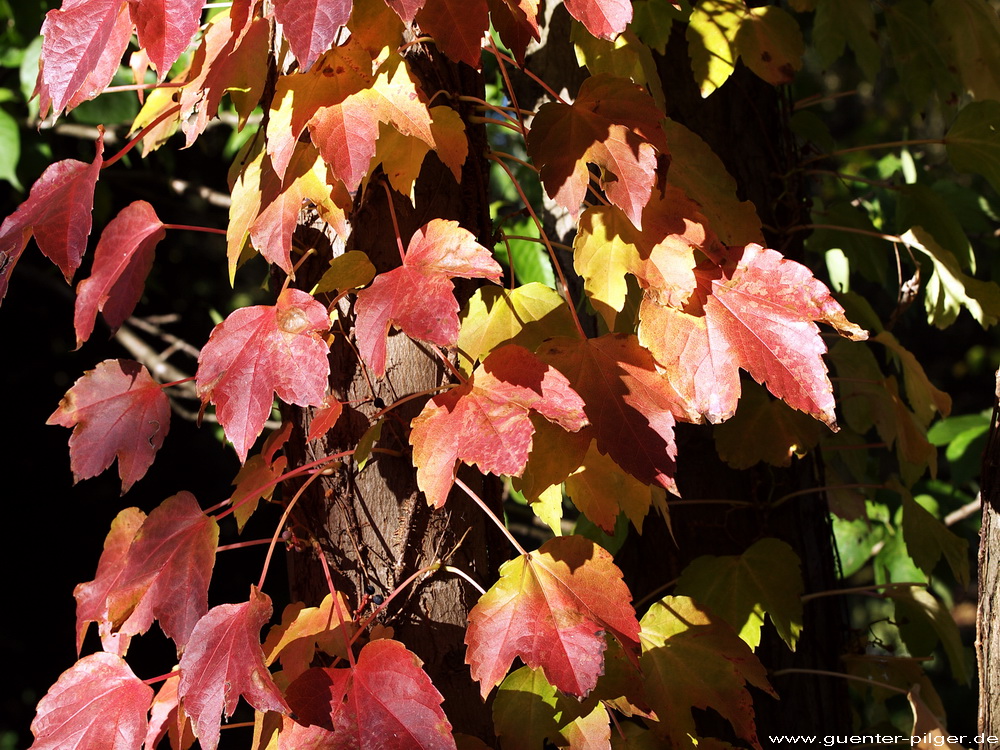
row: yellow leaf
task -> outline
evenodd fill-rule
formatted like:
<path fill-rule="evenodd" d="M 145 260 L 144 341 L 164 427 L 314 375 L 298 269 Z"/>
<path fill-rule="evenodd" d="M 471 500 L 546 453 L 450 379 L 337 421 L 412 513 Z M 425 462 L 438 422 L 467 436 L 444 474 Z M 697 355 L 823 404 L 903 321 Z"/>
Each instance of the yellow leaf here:
<path fill-rule="evenodd" d="M 641 534 L 643 520 L 650 509 L 651 499 L 650 487 L 623 471 L 611 458 L 600 453 L 592 441 L 583 464 L 566 479 L 566 491 L 578 509 L 586 515 L 591 521 L 613 536 L 618 514 L 623 511 Z"/>
<path fill-rule="evenodd" d="M 776 6 L 765 6 L 750 9 L 741 24 L 735 38 L 735 44 L 744 63 L 760 78 L 774 85 L 791 84 L 795 74 L 802 66 L 802 57 L 805 47 L 801 31 L 797 21 L 781 8 Z"/>
<path fill-rule="evenodd" d="M 702 0 L 692 12 L 686 34 L 694 77 L 703 97 L 707 97 L 725 82 L 733 71 L 738 54 L 735 48 L 736 35 L 747 11 L 744 0 Z"/>

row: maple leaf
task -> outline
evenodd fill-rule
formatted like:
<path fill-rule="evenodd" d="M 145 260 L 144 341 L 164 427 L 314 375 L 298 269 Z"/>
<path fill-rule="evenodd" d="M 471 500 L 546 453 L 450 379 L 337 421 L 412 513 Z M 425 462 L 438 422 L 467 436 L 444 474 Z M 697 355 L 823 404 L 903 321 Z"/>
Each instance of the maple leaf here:
<path fill-rule="evenodd" d="M 683 412 L 702 414 L 711 422 L 725 421 L 735 412 L 740 392 L 738 369 L 742 368 L 788 405 L 812 415 L 836 430 L 833 394 L 822 355 L 827 351 L 815 321 L 825 322 L 856 341 L 867 339 L 867 333 L 847 320 L 841 307 L 805 266 L 786 259 L 777 252 L 751 243 L 736 258 L 736 267 L 725 270 L 711 263 L 702 263 L 694 270 L 700 287 L 685 310 L 654 303 L 647 294 L 640 309 L 639 338 L 665 370 L 667 376 L 684 403 Z"/>
<path fill-rule="evenodd" d="M 551 102 L 542 106 L 534 120 L 527 141 L 528 152 L 540 168 L 540 176 L 549 196 L 577 217 L 590 180 L 588 161 L 605 170 L 602 185 L 610 201 L 621 208 L 636 227 L 641 227 L 641 213 L 652 192 L 657 166 L 657 156 L 670 153 L 660 122 L 664 115 L 643 88 L 626 79 L 601 74 L 585 79 L 573 104 Z"/>
<path fill-rule="evenodd" d="M 123 511 L 115 521 L 106 541 L 94 581 L 78 585 L 74 592 L 77 602 L 77 643 L 82 643 L 89 621 L 97 621 L 102 636 L 110 631 L 122 639 L 119 649 L 123 654 L 131 636 L 146 632 L 156 617 L 165 634 L 174 640 L 179 652 L 183 649 L 197 621 L 208 610 L 208 588 L 218 540 L 218 524 L 204 513 L 191 493 L 182 492 L 167 499 L 136 527 L 138 510 Z M 127 534 L 134 529 L 132 537 Z"/>
<path fill-rule="evenodd" d="M 698 736 L 690 708 L 711 708 L 729 721 L 738 735 L 760 750 L 754 723 L 753 700 L 745 686 L 747 682 L 777 698 L 767 680 L 766 671 L 749 648 L 725 622 L 713 618 L 688 597 L 668 596 L 653 605 L 642 619 L 640 664 L 646 677 L 646 695 L 659 720 L 653 730 L 664 735 L 678 747 L 691 746 L 691 738 Z"/>
<path fill-rule="evenodd" d="M 526 50 L 531 41 L 540 39 L 538 20 L 538 0 L 488 0 L 491 22 L 498 32 L 503 43 L 509 48 L 520 65 L 524 65 Z"/>
<path fill-rule="evenodd" d="M 318 607 L 306 607 L 300 602 L 289 604 L 283 612 L 281 623 L 271 628 L 263 646 L 266 666 L 270 666 L 276 659 L 280 659 L 283 675 L 289 680 L 294 680 L 308 669 L 318 648 L 330 655 L 346 658 L 346 644 L 353 638 L 356 629 L 350 618 L 351 610 L 344 596 L 338 592 L 336 602 L 331 594 L 326 595 Z"/>
<path fill-rule="evenodd" d="M 594 687 L 603 669 L 606 631 L 612 634 L 628 648 L 637 643 L 638 625 L 630 603 L 631 595 L 609 553 L 582 536 L 555 537 L 535 551 L 501 565 L 499 581 L 485 594 L 471 611 L 465 641 L 468 646 L 466 659 L 474 679 L 480 682 L 483 698 L 503 680 L 514 658 L 518 656 L 532 669 L 542 668 L 549 684 L 567 693 L 583 697 Z"/>
<path fill-rule="evenodd" d="M 571 432 L 576 432 L 587 424 L 582 400 L 570 387 L 565 377 L 519 345 L 508 345 L 491 353 L 466 384 L 434 397 L 413 420 L 410 437 L 418 485 L 425 494 L 429 504 L 439 508 L 444 505 L 455 478 L 457 461 L 477 465 L 481 471 L 501 475 L 520 475 L 528 459 L 534 428 L 529 417 L 529 410 L 534 411 Z"/>
<path fill-rule="evenodd" d="M 41 252 L 58 265 L 68 282 L 81 262 L 92 226 L 92 213 L 95 187 L 103 162 L 103 133 L 96 143 L 97 153 L 92 164 L 70 159 L 60 161 L 48 166 L 32 187 L 27 198 L 0 226 L 0 302 L 5 296 L 12 271 L 33 234 Z"/>
<path fill-rule="evenodd" d="M 323 436 L 333 428 L 339 419 L 343 411 L 344 403 L 328 397 L 324 402 L 313 414 L 311 419 L 307 436 L 307 441 L 311 441 Z"/>
<path fill-rule="evenodd" d="M 78 348 L 91 336 L 98 311 L 102 312 L 112 331 L 117 330 L 134 309 L 142 294 L 146 278 L 152 265 L 155 247 L 165 235 L 165 231 L 152 206 L 144 201 L 136 201 L 121 211 L 104 229 L 95 251 L 93 267 L 89 278 L 81 281 L 77 288 L 74 321 Z"/>
<path fill-rule="evenodd" d="M 289 709 L 265 665 L 259 639 L 259 631 L 270 618 L 272 611 L 270 597 L 251 586 L 250 599 L 245 603 L 217 605 L 199 620 L 192 633 L 189 645 L 180 662 L 181 675 L 179 693 L 182 702 L 193 723 L 196 734 L 205 750 L 217 750 L 220 733 L 221 715 L 232 716 L 241 695 L 257 710 L 287 713 Z"/>
<path fill-rule="evenodd" d="M 206 0 L 130 0 L 129 5 L 132 20 L 135 25 L 139 45 L 145 50 L 149 61 L 157 71 L 159 80 L 163 80 L 173 64 L 188 47 L 200 24 L 202 10 Z"/>
<path fill-rule="evenodd" d="M 63 673 L 38 704 L 36 716 L 30 727 L 35 739 L 30 750 L 87 750 L 98 747 L 114 750 L 133 750 L 141 746 L 147 731 L 147 715 L 153 696 L 153 690 L 137 678 L 126 662 L 115 654 L 97 652 L 81 659 L 72 667 Z"/>
<path fill-rule="evenodd" d="M 38 76 L 34 93 L 39 96 L 39 116 L 43 118 L 48 114 L 50 107 L 56 116 L 65 109 L 95 96 L 107 87 L 116 71 L 127 46 L 132 26 L 126 0 L 64 0 L 62 7 L 48 11 L 41 30 L 43 41 Z"/>
<path fill-rule="evenodd" d="M 340 28 L 348 22 L 352 8 L 352 0 L 276 0 L 273 4 L 273 12 L 277 21 L 282 24 L 282 32 L 298 62 L 301 70 L 309 69 L 320 55 L 332 45 Z"/>
<path fill-rule="evenodd" d="M 163 682 L 152 703 L 148 728 L 145 740 L 144 747 L 151 749 L 157 747 L 161 740 L 169 736 L 170 747 L 179 750 L 186 750 L 193 745 L 195 739 L 189 718 L 180 706 L 178 692 L 180 677 L 179 672 L 175 672 Z"/>
<path fill-rule="evenodd" d="M 288 288 L 281 293 L 274 306 L 255 306 L 236 310 L 214 329 L 199 357 L 199 365 L 196 376 L 198 393 L 203 403 L 212 402 L 228 439 L 234 444 L 241 461 L 245 461 L 250 448 L 262 430 L 270 412 L 274 393 L 285 402 L 302 406 L 320 404 L 324 399 L 329 373 L 328 348 L 320 334 L 328 330 L 330 323 L 325 307 L 304 291 Z"/>
<path fill-rule="evenodd" d="M 641 534 L 643 521 L 652 503 L 651 487 L 621 470 L 615 462 L 596 448 L 596 442 L 592 442 L 581 466 L 566 478 L 566 493 L 572 500 L 575 506 L 591 521 L 613 536 L 619 514 L 623 511 Z"/>
<path fill-rule="evenodd" d="M 541 345 L 538 356 L 566 375 L 572 387 L 585 400 L 584 410 L 593 427 L 598 449 L 610 457 L 624 470 L 646 483 L 654 483 L 676 493 L 674 478 L 676 449 L 674 438 L 674 415 L 679 400 L 666 379 L 658 373 L 653 359 L 633 335 L 612 334 L 587 340 L 556 339 Z"/>
<path fill-rule="evenodd" d="M 782 639 L 794 651 L 802 626 L 802 596 L 804 588 L 799 557 L 787 543 L 772 537 L 758 540 L 740 556 L 723 556 L 703 555 L 690 563 L 677 582 L 676 593 L 691 596 L 732 626 L 753 650 L 759 645 L 765 614 L 769 616 Z"/>
<path fill-rule="evenodd" d="M 434 37 L 436 44 L 445 55 L 456 62 L 464 62 L 477 70 L 481 68 L 481 51 L 483 39 L 489 27 L 489 7 L 486 0 L 426 0 L 415 18 L 423 31 Z"/>
<path fill-rule="evenodd" d="M 46 423 L 74 429 L 69 441 L 71 469 L 76 482 L 102 473 L 117 458 L 123 494 L 146 473 L 169 430 L 170 416 L 169 402 L 160 385 L 156 383 L 144 367 L 131 360 L 105 360 L 74 383 Z"/>
<path fill-rule="evenodd" d="M 454 221 L 434 219 L 413 234 L 401 266 L 376 277 L 371 286 L 358 293 L 356 304 L 356 331 L 359 353 L 378 378 L 385 375 L 387 338 L 390 324 L 400 328 L 407 336 L 442 346 L 453 346 L 459 335 L 458 304 L 453 295 L 452 277 L 486 278 L 499 284 L 502 270 L 489 251 L 477 242 L 473 234 Z"/>
<path fill-rule="evenodd" d="M 450 724 L 441 707 L 443 698 L 422 668 L 422 662 L 400 642 L 388 639 L 377 639 L 366 644 L 359 654 L 356 665 L 349 668 L 314 668 L 306 672 L 288 687 L 289 705 L 301 720 L 334 732 L 334 747 L 366 750 L 452 750 L 456 747 Z"/>
<path fill-rule="evenodd" d="M 632 4 L 627 0 L 566 0 L 566 8 L 573 17 L 582 23 L 593 36 L 605 39 L 613 39 L 623 32 L 632 18 Z"/>

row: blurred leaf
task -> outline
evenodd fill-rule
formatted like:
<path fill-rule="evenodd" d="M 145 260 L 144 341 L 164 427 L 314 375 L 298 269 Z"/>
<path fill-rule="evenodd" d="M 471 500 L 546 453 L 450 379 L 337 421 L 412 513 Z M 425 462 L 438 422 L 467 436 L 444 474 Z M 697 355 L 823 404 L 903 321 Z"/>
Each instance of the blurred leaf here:
<path fill-rule="evenodd" d="M 938 46 L 938 37 L 932 25 L 930 6 L 923 0 L 901 0 L 895 4 L 883 6 L 887 24 L 887 30 L 895 64 L 905 96 L 917 107 L 925 107 L 932 95 L 937 94 L 942 101 L 946 101 L 958 91 L 958 83 L 951 71 L 948 63 Z"/>
<path fill-rule="evenodd" d="M 823 66 L 828 67 L 842 56 L 846 45 L 850 47 L 866 79 L 873 82 L 881 66 L 881 51 L 877 39 L 874 11 L 869 0 L 818 0 L 814 20 L 812 41 Z"/>
<path fill-rule="evenodd" d="M 924 495 L 914 499 L 909 492 L 901 492 L 903 499 L 903 509 L 902 528 L 908 551 L 914 561 L 928 577 L 932 575 L 941 558 L 945 558 L 956 580 L 963 589 L 968 585 L 969 575 L 968 542 L 954 534 L 937 518 L 924 507 L 928 501 L 934 503 L 933 498 Z"/>
<path fill-rule="evenodd" d="M 932 9 L 934 24 L 931 30 L 935 33 L 947 55 L 946 63 L 950 69 L 957 69 L 965 90 L 971 93 L 977 100 L 990 99 L 1000 99 L 1000 20 L 994 7 L 979 0 L 935 0 Z"/>
<path fill-rule="evenodd" d="M 0 180 L 6 180 L 18 190 L 23 192 L 23 188 L 16 175 L 16 169 L 20 156 L 21 147 L 19 127 L 15 119 L 4 110 L 0 109 Z"/>
<path fill-rule="evenodd" d="M 961 110 L 945 137 L 948 156 L 956 170 L 979 174 L 985 177 L 997 192 L 1000 192 L 1000 101 L 978 101 L 970 104 Z"/>
<path fill-rule="evenodd" d="M 900 630 L 900 634 L 910 653 L 916 656 L 929 656 L 939 642 L 948 658 L 952 673 L 956 681 L 964 684 L 969 682 L 971 674 L 967 661 L 967 655 L 957 625 L 945 607 L 926 588 L 913 587 L 905 589 L 890 589 L 886 594 L 894 601 L 896 612 L 895 618 Z"/>

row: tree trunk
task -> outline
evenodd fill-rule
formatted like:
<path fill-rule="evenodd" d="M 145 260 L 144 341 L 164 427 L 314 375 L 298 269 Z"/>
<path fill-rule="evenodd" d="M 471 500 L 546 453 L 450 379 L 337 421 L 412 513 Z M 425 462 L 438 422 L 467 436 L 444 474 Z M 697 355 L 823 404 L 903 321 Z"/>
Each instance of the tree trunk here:
<path fill-rule="evenodd" d="M 419 412 L 422 401 L 416 399 L 386 413 L 371 461 L 360 471 L 353 460 L 308 487 L 292 518 L 306 538 L 317 540 L 329 564 L 335 588 L 359 606 L 367 590 L 386 598 L 415 572 L 439 560 L 461 569 L 486 588 L 492 584 L 507 543 L 488 530 L 484 514 L 462 492 L 454 492 L 443 510 L 433 511 L 418 491 L 407 438 L 409 421 Z M 415 187 L 415 205 L 391 189 L 381 172 L 377 172 L 356 198 L 352 233 L 345 245 L 335 240 L 324 242 L 329 251 L 297 272 L 296 282 L 307 290 L 324 271 L 332 256 L 354 249 L 365 251 L 380 274 L 400 264 L 393 217 L 387 201 L 391 194 L 404 247 L 415 230 L 433 218 L 454 219 L 489 246 L 490 227 L 486 189 L 485 138 L 482 127 L 465 121 L 471 149 L 459 183 L 432 151 L 427 157 Z M 305 442 L 313 410 L 285 407 L 295 427 L 287 448 L 291 468 L 324 456 L 353 449 L 373 424 L 374 414 L 406 396 L 448 384 L 449 376 L 432 345 L 414 342 L 401 333 L 389 336 L 386 377 L 378 380 L 364 369 L 353 343 L 353 312 L 344 303 L 331 350 L 331 392 L 346 405 L 337 425 L 319 441 Z M 465 617 L 480 595 L 462 578 L 440 572 L 424 574 L 402 589 L 379 619 L 421 659 L 436 688 L 445 696 L 444 710 L 457 731 L 492 738 L 490 713 L 473 686 L 464 658 Z M 445 91 L 483 96 L 482 77 L 469 67 L 455 65 L 421 47 L 410 47 L 407 60 L 426 92 Z M 313 550 L 291 553 L 290 566 L 292 598 L 316 604 L 328 590 L 324 570 Z M 498 483 L 466 476 L 466 481 L 484 497 L 498 498 Z M 316 247 L 316 230 L 302 225 L 300 235 Z"/>
<path fill-rule="evenodd" d="M 978 586 L 979 597 L 976 646 L 980 686 L 978 727 L 979 733 L 988 736 L 1000 736 L 1000 592 L 1000 504 L 1000 371 L 998 371 L 996 396 L 993 418 L 986 449 L 984 453 L 981 476 L 982 519 L 978 564 L 979 577 Z M 987 742 L 981 742 L 980 748 L 991 747 Z"/>

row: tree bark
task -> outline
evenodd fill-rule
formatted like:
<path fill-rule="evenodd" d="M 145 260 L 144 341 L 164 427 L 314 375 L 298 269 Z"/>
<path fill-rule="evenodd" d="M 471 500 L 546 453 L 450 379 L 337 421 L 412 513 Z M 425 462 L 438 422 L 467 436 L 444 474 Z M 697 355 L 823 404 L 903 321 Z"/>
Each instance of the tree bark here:
<path fill-rule="evenodd" d="M 488 589 L 506 550 L 479 508 L 461 492 L 453 492 L 444 510 L 431 510 L 418 490 L 407 437 L 409 422 L 419 411 L 424 400 L 416 399 L 386 413 L 375 450 L 368 465 L 360 470 L 352 459 L 307 488 L 292 517 L 302 537 L 316 540 L 329 564 L 335 588 L 360 607 L 367 590 L 387 598 L 413 574 L 439 560 L 461 569 Z M 484 129 L 465 120 L 471 148 L 459 182 L 431 151 L 415 185 L 414 203 L 392 190 L 379 170 L 356 197 L 352 233 L 346 243 L 317 236 L 315 227 L 301 226 L 299 232 L 309 246 L 328 249 L 297 272 L 296 283 L 307 289 L 320 277 L 332 257 L 353 249 L 364 250 L 380 274 L 400 264 L 393 216 L 387 201 L 390 194 L 404 247 L 415 230 L 433 218 L 456 220 L 486 245 L 490 244 Z M 346 405 L 337 425 L 319 441 L 305 442 L 313 410 L 285 407 L 294 429 L 286 450 L 291 468 L 333 453 L 351 450 L 374 423 L 376 412 L 406 396 L 438 388 L 449 382 L 449 375 L 432 345 L 413 341 L 398 331 L 389 336 L 387 374 L 380 380 L 364 370 L 353 342 L 353 311 L 344 303 L 331 348 L 331 393 Z M 406 646 L 420 657 L 434 684 L 445 698 L 444 709 L 456 731 L 492 738 L 490 711 L 474 688 L 464 659 L 466 616 L 480 594 L 461 578 L 440 571 L 424 574 L 403 588 L 379 618 Z M 453 64 L 421 47 L 410 47 L 407 60 L 425 92 L 447 91 L 484 97 L 482 77 L 467 66 Z M 324 570 L 313 549 L 291 553 L 289 566 L 293 598 L 316 604 L 328 590 Z M 498 483 L 475 476 L 465 480 L 500 511 Z M 472 286 L 459 287 L 459 297 L 470 295 Z M 464 119 L 471 113 L 458 107 Z"/>
<path fill-rule="evenodd" d="M 980 734 L 987 736 L 1000 736 L 1000 592 L 1000 504 L 1000 371 L 998 371 L 993 418 L 986 449 L 984 453 L 981 478 L 982 518 L 978 564 L 978 590 L 979 594 L 976 647 L 980 686 L 978 728 Z M 981 742 L 980 748 L 990 747 L 989 743 Z"/>

